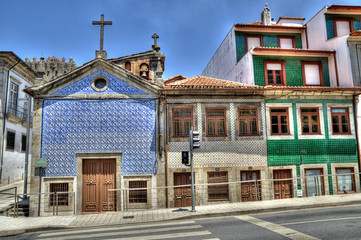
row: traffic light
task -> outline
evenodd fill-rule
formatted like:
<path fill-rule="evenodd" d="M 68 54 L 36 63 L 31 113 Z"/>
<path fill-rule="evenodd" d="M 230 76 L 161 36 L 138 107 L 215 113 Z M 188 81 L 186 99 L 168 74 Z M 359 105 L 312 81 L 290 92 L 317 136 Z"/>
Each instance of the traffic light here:
<path fill-rule="evenodd" d="M 192 150 L 196 148 L 199 148 L 200 147 L 200 143 L 199 132 L 197 131 L 192 131 L 191 129 L 190 134 L 190 150 Z"/>
<path fill-rule="evenodd" d="M 188 165 L 189 163 L 189 152 L 187 151 L 182 151 L 182 164 Z"/>

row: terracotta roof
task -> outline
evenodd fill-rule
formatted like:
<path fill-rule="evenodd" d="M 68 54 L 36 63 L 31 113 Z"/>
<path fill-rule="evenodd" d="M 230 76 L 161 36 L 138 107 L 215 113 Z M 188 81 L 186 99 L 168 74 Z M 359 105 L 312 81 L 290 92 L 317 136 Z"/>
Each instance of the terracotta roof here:
<path fill-rule="evenodd" d="M 361 87 L 336 87 L 318 86 L 280 86 L 272 85 L 268 85 L 264 87 L 264 90 L 303 90 L 308 91 L 306 90 L 313 91 L 352 91 L 359 92 L 361 91 Z"/>
<path fill-rule="evenodd" d="M 283 29 L 306 29 L 306 27 L 302 26 L 289 26 L 281 25 L 273 23 L 271 24 L 273 25 L 264 25 L 256 23 L 259 21 L 254 21 L 256 22 L 253 22 L 245 24 L 235 24 L 235 27 L 238 28 L 243 28 L 247 27 L 248 28 L 252 27 L 259 28 Z"/>
<path fill-rule="evenodd" d="M 173 83 L 173 82 L 181 80 L 188 78 L 180 74 L 175 76 L 174 76 L 164 80 L 164 83 L 167 84 Z"/>
<path fill-rule="evenodd" d="M 260 89 L 265 88 L 262 86 L 253 85 L 241 83 L 225 80 L 219 79 L 203 76 L 198 75 L 193 77 L 171 81 L 165 81 L 165 89 Z"/>
<path fill-rule="evenodd" d="M 350 36 L 361 36 L 361 31 L 355 31 L 351 33 Z"/>
<path fill-rule="evenodd" d="M 305 20 L 305 18 L 299 17 L 295 17 L 281 16 L 283 17 L 279 17 L 279 21 L 280 19 L 284 19 L 299 20 Z"/>
<path fill-rule="evenodd" d="M 335 53 L 335 51 L 333 50 L 319 50 L 301 49 L 286 49 L 280 48 L 262 47 L 254 47 L 253 50 L 259 52 L 263 52 L 261 51 L 268 52 L 273 52 L 298 53 L 319 53 L 326 54 Z"/>
<path fill-rule="evenodd" d="M 361 10 L 361 6 L 357 6 L 345 5 L 332 5 L 326 9 L 331 10 Z"/>

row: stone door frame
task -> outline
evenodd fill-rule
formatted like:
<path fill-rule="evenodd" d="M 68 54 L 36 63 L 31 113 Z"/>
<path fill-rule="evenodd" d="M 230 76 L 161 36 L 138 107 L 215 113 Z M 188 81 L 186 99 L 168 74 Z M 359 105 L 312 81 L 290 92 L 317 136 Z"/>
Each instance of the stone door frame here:
<path fill-rule="evenodd" d="M 121 181 L 121 157 L 122 153 L 120 152 L 93 152 L 95 153 L 89 152 L 91 153 L 76 153 L 77 161 L 77 166 L 76 189 L 76 214 L 81 216 L 82 212 L 82 198 L 83 176 L 83 160 L 86 159 L 105 159 L 114 158 L 116 163 L 116 186 L 119 186 L 118 189 L 122 186 Z M 116 197 L 118 200 L 116 204 L 116 209 L 119 210 L 121 209 L 121 193 L 117 191 L 117 195 Z"/>

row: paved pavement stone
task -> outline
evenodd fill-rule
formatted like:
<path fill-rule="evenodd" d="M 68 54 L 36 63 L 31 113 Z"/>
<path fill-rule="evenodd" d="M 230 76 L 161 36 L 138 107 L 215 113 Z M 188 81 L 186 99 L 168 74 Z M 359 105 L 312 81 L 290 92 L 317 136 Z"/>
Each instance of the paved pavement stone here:
<path fill-rule="evenodd" d="M 32 231 L 45 230 L 51 228 L 71 228 L 95 226 L 124 224 L 168 220 L 180 218 L 184 219 L 189 218 L 230 215 L 233 214 L 248 214 L 258 212 L 267 212 L 281 210 L 308 208 L 324 206 L 330 206 L 352 204 L 361 204 L 361 193 L 355 194 L 322 196 L 307 198 L 296 198 L 277 200 L 271 200 L 256 202 L 247 202 L 202 206 L 196 206 L 196 212 L 191 212 L 191 207 L 179 209 L 164 209 L 134 210 L 126 212 L 122 212 L 82 215 L 61 216 L 41 217 L 15 218 L 0 216 L 0 237 L 15 235 L 23 233 L 27 231 Z M 128 217 L 135 216 L 132 218 Z"/>

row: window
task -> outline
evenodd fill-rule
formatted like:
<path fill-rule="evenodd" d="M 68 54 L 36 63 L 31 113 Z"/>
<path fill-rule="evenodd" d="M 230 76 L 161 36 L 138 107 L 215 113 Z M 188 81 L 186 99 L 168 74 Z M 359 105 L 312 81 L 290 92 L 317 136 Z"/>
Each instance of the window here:
<path fill-rule="evenodd" d="M 142 63 L 140 66 L 140 76 L 145 79 L 149 80 L 149 67 L 146 63 Z"/>
<path fill-rule="evenodd" d="M 146 189 L 143 189 L 139 190 L 129 190 L 129 203 L 147 203 L 147 191 Z M 130 189 L 135 188 L 147 188 L 147 181 L 129 181 L 129 187 Z"/>
<path fill-rule="evenodd" d="M 306 195 L 307 197 L 324 195 L 324 187 L 323 174 L 323 170 L 321 169 L 305 169 L 306 183 Z"/>
<path fill-rule="evenodd" d="M 350 129 L 349 112 L 348 108 L 331 108 L 332 127 L 333 133 L 334 134 L 349 134 L 351 133 Z"/>
<path fill-rule="evenodd" d="M 109 81 L 107 77 L 103 75 L 97 75 L 95 76 L 94 76 L 91 82 L 91 86 L 94 90 L 98 92 L 102 92 L 106 90 L 107 89 L 109 85 Z"/>
<path fill-rule="evenodd" d="M 129 62 L 125 62 L 125 66 L 124 64 L 126 70 L 131 71 L 131 63 Z"/>
<path fill-rule="evenodd" d="M 285 66 L 284 61 L 264 61 L 265 75 L 266 85 L 285 85 L 286 81 Z"/>
<path fill-rule="evenodd" d="M 263 47 L 263 36 L 259 35 L 246 35 L 245 38 L 245 42 L 246 52 L 247 52 L 253 47 Z"/>
<path fill-rule="evenodd" d="M 293 36 L 278 36 L 278 47 L 280 48 L 287 49 L 291 49 L 296 48 L 295 43 L 295 37 Z"/>
<path fill-rule="evenodd" d="M 240 107 L 239 110 L 239 124 L 240 122 L 239 129 L 239 135 L 242 136 L 254 135 L 258 135 L 258 111 L 256 107 Z"/>
<path fill-rule="evenodd" d="M 61 193 L 57 194 L 59 192 L 68 192 L 68 183 L 51 183 L 50 186 L 50 192 L 54 192 L 55 194 L 50 194 L 50 206 L 52 206 L 56 205 L 56 198 L 58 201 L 58 206 L 67 206 L 69 202 L 68 195 L 68 193 Z M 57 195 L 57 199 L 56 197 Z"/>
<path fill-rule="evenodd" d="M 226 109 L 224 108 L 206 108 L 206 116 L 207 132 L 207 136 L 212 137 L 226 136 Z"/>
<path fill-rule="evenodd" d="M 8 113 L 12 114 L 16 116 L 18 103 L 18 96 L 19 86 L 13 82 L 11 82 L 10 85 L 10 93 L 9 106 Z"/>
<path fill-rule="evenodd" d="M 208 199 L 209 201 L 216 200 L 229 200 L 229 193 L 228 184 L 222 184 L 220 185 L 209 185 L 208 188 Z M 208 172 L 208 182 L 209 184 L 216 183 L 228 183 L 228 172 Z"/>
<path fill-rule="evenodd" d="M 274 135 L 288 135 L 289 133 L 289 125 L 288 112 L 288 108 L 270 108 L 271 128 L 271 134 Z"/>
<path fill-rule="evenodd" d="M 317 108 L 302 108 L 300 109 L 301 113 L 301 118 L 302 130 L 302 134 L 320 134 L 320 130 L 319 113 L 319 109 Z"/>
<path fill-rule="evenodd" d="M 26 143 L 26 135 L 22 135 L 22 140 L 21 151 L 24 152 L 26 151 L 26 146 L 27 148 Z"/>
<path fill-rule="evenodd" d="M 349 18 L 335 18 L 334 21 L 334 26 L 335 36 L 341 36 L 349 33 L 354 31 L 353 24 L 353 19 Z"/>
<path fill-rule="evenodd" d="M 337 181 L 337 192 L 340 193 L 355 192 L 355 186 L 354 182 L 353 169 L 351 168 L 337 168 L 336 171 L 337 177 L 336 175 Z"/>
<path fill-rule="evenodd" d="M 303 80 L 304 85 L 323 86 L 323 80 L 322 67 L 322 63 L 320 62 L 302 62 Z"/>
<path fill-rule="evenodd" d="M 174 129 L 173 136 L 176 137 L 188 137 L 192 126 L 193 118 L 193 109 L 191 108 L 174 108 L 173 111 L 173 123 Z"/>
<path fill-rule="evenodd" d="M 7 131 L 6 144 L 6 150 L 14 150 L 15 148 L 15 132 L 9 131 Z"/>

